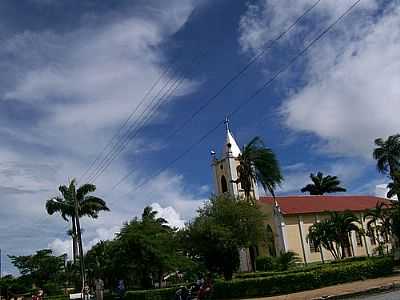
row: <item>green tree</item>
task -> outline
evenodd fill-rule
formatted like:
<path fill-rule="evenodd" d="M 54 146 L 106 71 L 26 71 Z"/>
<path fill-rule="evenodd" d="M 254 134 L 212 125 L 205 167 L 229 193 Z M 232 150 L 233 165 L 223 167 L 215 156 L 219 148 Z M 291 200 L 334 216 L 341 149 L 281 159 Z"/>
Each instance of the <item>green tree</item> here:
<path fill-rule="evenodd" d="M 310 178 L 313 183 L 307 185 L 301 189 L 301 192 L 307 192 L 311 194 L 309 195 L 322 195 L 328 193 L 344 192 L 347 190 L 346 189 L 340 186 L 340 181 L 337 176 L 332 176 L 328 175 L 324 177 L 322 172 L 318 172 L 316 176 L 312 173 L 310 174 Z"/>
<path fill-rule="evenodd" d="M 364 234 L 361 228 L 356 224 L 360 224 L 360 220 L 350 211 L 346 211 L 341 213 L 335 212 L 330 212 L 329 218 L 314 224 L 309 228 L 308 239 L 314 243 L 316 247 L 321 245 L 329 251 L 330 251 L 335 259 L 344 258 L 351 255 L 349 235 L 353 230 L 360 234 Z"/>
<path fill-rule="evenodd" d="M 378 202 L 375 208 L 368 210 L 364 215 L 364 220 L 368 220 L 366 224 L 367 230 L 367 234 L 374 237 L 377 241 L 379 245 L 379 249 L 383 249 L 384 244 L 389 243 L 389 237 L 391 233 L 392 221 L 391 211 L 387 205 L 382 202 Z"/>
<path fill-rule="evenodd" d="M 75 242 L 73 249 L 75 249 L 75 256 L 77 255 L 76 248 L 78 248 L 80 258 L 80 262 L 82 266 L 82 280 L 84 280 L 83 250 L 80 223 L 80 218 L 83 216 L 88 216 L 92 218 L 97 218 L 100 211 L 110 211 L 103 199 L 88 194 L 93 192 L 96 190 L 96 186 L 92 184 L 84 184 L 77 189 L 75 179 L 72 179 L 68 186 L 64 185 L 60 186 L 59 189 L 61 196 L 54 197 L 46 202 L 46 210 L 51 215 L 57 212 L 60 213 L 64 220 L 68 220 L 68 216 L 72 221 L 72 235 Z M 75 247 L 77 243 L 79 247 Z"/>
<path fill-rule="evenodd" d="M 233 273 L 239 268 L 239 249 L 249 247 L 265 240 L 264 225 L 263 227 L 264 216 L 258 207 L 247 201 L 242 201 L 225 194 L 224 195 L 212 197 L 203 207 L 198 210 L 198 215 L 182 232 L 182 245 L 186 246 L 186 251 L 190 257 L 204 264 L 208 270 L 222 274 L 226 280 L 231 280 Z"/>
<path fill-rule="evenodd" d="M 340 255 L 339 244 L 334 243 L 337 239 L 336 235 L 336 231 L 333 222 L 329 219 L 325 219 L 321 221 L 316 223 L 315 223 L 309 228 L 309 232 L 307 237 L 308 241 L 313 243 L 316 248 L 323 247 L 329 251 L 332 255 L 335 260 L 340 259 Z"/>
<path fill-rule="evenodd" d="M 106 285 L 112 287 L 117 279 L 124 279 L 125 283 L 134 288 L 149 288 L 153 287 L 153 281 L 161 283 L 163 277 L 167 274 L 178 270 L 183 271 L 191 265 L 190 260 L 184 255 L 179 246 L 176 229 L 169 227 L 166 220 L 156 217 L 156 212 L 150 207 L 146 207 L 143 212 L 141 219 L 135 218 L 129 222 L 124 224 L 114 240 L 105 242 L 100 242 L 87 252 L 86 259 L 88 268 L 91 276 L 103 276 Z"/>
<path fill-rule="evenodd" d="M 259 137 L 255 137 L 250 142 L 250 143 L 243 147 L 242 153 L 239 155 L 238 178 L 236 182 L 241 184 L 241 186 L 244 191 L 246 199 L 250 200 L 251 195 L 252 183 L 259 182 L 262 186 L 264 190 L 269 192 L 273 196 L 275 196 L 275 188 L 283 181 L 278 161 L 271 149 L 267 148 Z"/>
<path fill-rule="evenodd" d="M 9 256 L 14 266 L 18 269 L 22 276 L 24 278 L 31 282 L 31 284 L 35 285 L 38 287 L 46 289 L 46 285 L 49 285 L 49 283 L 54 283 L 57 285 L 60 274 L 63 272 L 64 264 L 64 256 L 54 256 L 51 250 L 47 249 L 42 250 L 38 250 L 35 254 L 26 256 Z"/>
<path fill-rule="evenodd" d="M 399 169 L 400 165 L 400 134 L 395 135 L 389 136 L 386 140 L 379 138 L 376 139 L 375 142 L 376 147 L 373 152 L 373 156 L 377 163 L 377 168 L 380 173 L 387 174 L 393 180 L 394 174 Z"/>

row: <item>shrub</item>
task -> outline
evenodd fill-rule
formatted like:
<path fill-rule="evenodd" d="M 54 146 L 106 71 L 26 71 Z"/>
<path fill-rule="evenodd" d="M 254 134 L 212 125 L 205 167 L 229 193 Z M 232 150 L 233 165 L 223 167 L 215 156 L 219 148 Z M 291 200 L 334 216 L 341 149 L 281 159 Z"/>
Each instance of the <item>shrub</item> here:
<path fill-rule="evenodd" d="M 273 275 L 266 277 L 246 279 L 238 279 L 228 282 L 216 282 L 214 289 L 214 299 L 223 299 L 256 297 L 269 296 L 290 293 L 310 289 L 347 282 L 369 278 L 373 278 L 390 274 L 393 268 L 393 260 L 387 256 L 386 258 L 370 259 L 363 261 L 350 263 L 331 265 L 327 265 L 327 267 L 309 271 L 297 272 L 289 272 L 285 274 Z"/>
<path fill-rule="evenodd" d="M 177 288 L 167 288 L 163 289 L 142 290 L 138 291 L 127 291 L 125 294 L 124 299 L 129 300 L 167 300 L 174 299 Z"/>
<path fill-rule="evenodd" d="M 289 293 L 347 282 L 383 276 L 391 274 L 394 262 L 392 258 L 388 257 L 373 258 L 365 259 L 359 261 L 345 261 L 342 263 L 326 264 L 322 266 L 315 265 L 304 268 L 281 272 L 259 272 L 265 276 L 261 277 L 242 279 L 235 279 L 231 281 L 225 281 L 219 280 L 214 284 L 213 299 L 222 299 L 245 298 L 270 296 Z M 126 293 L 125 299 L 130 300 L 167 300 L 174 299 L 175 293 L 177 288 L 168 288 L 164 289 L 139 291 L 130 291 Z"/>
<path fill-rule="evenodd" d="M 273 257 L 269 256 L 261 256 L 256 258 L 256 269 L 259 271 L 272 271 L 273 269 Z"/>
<path fill-rule="evenodd" d="M 280 254 L 276 259 L 276 265 L 278 270 L 285 271 L 292 267 L 294 267 L 297 263 L 301 261 L 301 260 L 298 255 L 298 254 L 292 251 L 288 251 Z"/>

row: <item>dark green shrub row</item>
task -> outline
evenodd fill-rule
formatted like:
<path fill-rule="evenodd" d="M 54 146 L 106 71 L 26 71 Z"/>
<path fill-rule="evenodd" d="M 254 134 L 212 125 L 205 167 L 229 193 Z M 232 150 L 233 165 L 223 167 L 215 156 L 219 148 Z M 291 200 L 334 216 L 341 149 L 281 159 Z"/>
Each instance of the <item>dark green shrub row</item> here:
<path fill-rule="evenodd" d="M 257 270 L 259 270 L 262 272 L 243 273 L 235 274 L 235 278 L 247 279 L 250 278 L 269 277 L 269 276 L 289 274 L 308 271 L 317 270 L 323 268 L 347 264 L 355 262 L 364 261 L 368 259 L 374 260 L 375 259 L 379 259 L 382 257 L 373 257 L 369 258 L 364 256 L 360 257 L 353 257 L 340 260 L 336 260 L 327 262 L 325 264 L 321 263 L 313 263 L 306 266 L 302 265 L 285 271 L 262 271 L 257 263 Z M 261 257 L 260 262 L 261 264 L 264 263 L 264 259 L 265 257 Z"/>
<path fill-rule="evenodd" d="M 373 278 L 390 274 L 393 268 L 393 260 L 388 257 L 385 258 L 373 259 L 345 264 L 339 264 L 317 270 L 285 274 L 260 278 L 242 279 L 238 279 L 228 282 L 217 282 L 214 287 L 213 299 L 225 299 L 255 297 L 269 296 L 289 293 L 331 285 L 369 278 Z"/>
<path fill-rule="evenodd" d="M 124 299 L 127 300 L 169 300 L 174 299 L 177 288 L 166 288 L 162 289 L 143 290 L 137 291 L 130 291 L 126 292 Z"/>

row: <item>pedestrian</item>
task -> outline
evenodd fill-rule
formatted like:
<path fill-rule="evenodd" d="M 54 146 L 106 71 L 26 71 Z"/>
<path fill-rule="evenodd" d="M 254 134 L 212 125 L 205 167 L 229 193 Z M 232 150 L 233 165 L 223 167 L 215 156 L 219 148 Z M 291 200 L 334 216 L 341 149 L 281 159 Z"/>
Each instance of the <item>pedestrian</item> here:
<path fill-rule="evenodd" d="M 104 282 L 101 278 L 97 278 L 95 281 L 96 298 L 96 300 L 103 300 L 104 290 Z"/>
<path fill-rule="evenodd" d="M 123 298 L 125 291 L 125 287 L 124 282 L 121 278 L 119 281 L 118 279 L 117 289 L 117 293 L 119 297 L 119 299 L 123 299 Z"/>

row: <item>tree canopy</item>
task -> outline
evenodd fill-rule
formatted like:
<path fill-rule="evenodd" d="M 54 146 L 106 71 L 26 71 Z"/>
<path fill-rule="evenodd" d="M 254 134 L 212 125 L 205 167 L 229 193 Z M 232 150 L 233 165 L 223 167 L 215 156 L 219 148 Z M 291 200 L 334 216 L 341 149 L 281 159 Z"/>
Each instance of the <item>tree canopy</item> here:
<path fill-rule="evenodd" d="M 346 189 L 340 186 L 340 181 L 337 176 L 332 176 L 330 175 L 324 176 L 322 172 L 318 172 L 316 176 L 312 173 L 310 174 L 310 178 L 313 183 L 307 185 L 301 189 L 301 192 L 307 192 L 311 195 L 322 195 L 328 193 L 344 192 L 347 190 Z"/>
<path fill-rule="evenodd" d="M 203 207 L 198 210 L 198 216 L 182 232 L 182 242 L 189 256 L 204 264 L 208 270 L 223 274 L 226 279 L 231 279 L 233 272 L 237 270 L 239 266 L 239 249 L 243 248 L 247 248 L 265 240 L 266 234 L 263 223 L 265 217 L 257 206 L 253 205 L 249 202 L 240 200 L 225 194 L 224 195 L 212 197 Z"/>

